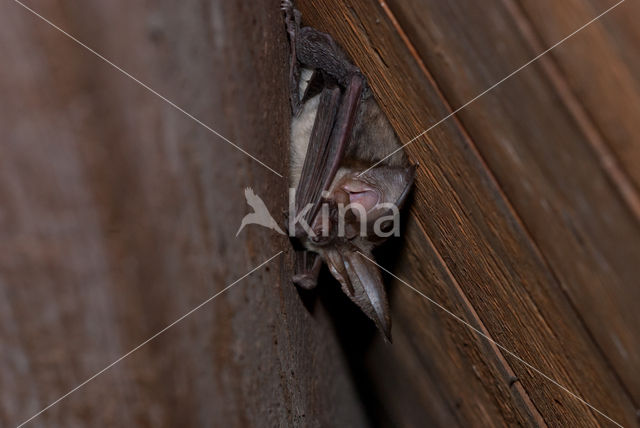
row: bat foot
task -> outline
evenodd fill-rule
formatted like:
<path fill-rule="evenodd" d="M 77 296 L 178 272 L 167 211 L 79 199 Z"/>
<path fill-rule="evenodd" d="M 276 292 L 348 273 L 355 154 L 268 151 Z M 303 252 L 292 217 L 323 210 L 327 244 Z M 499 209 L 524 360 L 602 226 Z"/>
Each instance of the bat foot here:
<path fill-rule="evenodd" d="M 281 10 L 285 11 L 286 12 L 292 11 L 294 8 L 293 2 L 290 0 L 282 0 L 280 4 L 281 6 Z"/>
<path fill-rule="evenodd" d="M 296 116 L 301 109 L 301 103 L 299 95 L 299 87 L 300 71 L 298 66 L 296 50 L 297 36 L 300 28 L 301 14 L 298 10 L 296 10 L 291 0 L 283 0 L 281 3 L 281 9 L 285 14 L 285 20 L 286 30 L 289 36 L 290 48 L 290 90 L 291 106 L 293 115 Z"/>
<path fill-rule="evenodd" d="M 317 277 L 312 274 L 308 273 L 304 273 L 302 274 L 298 274 L 293 276 L 292 280 L 295 285 L 303 289 L 307 290 L 311 290 L 315 288 L 317 284 Z"/>
<path fill-rule="evenodd" d="M 285 14 L 285 20 L 288 29 L 294 29 L 299 27 L 301 19 L 301 13 L 295 9 L 293 2 L 290 0 L 282 0 L 280 4 L 280 8 Z M 289 30 L 290 35 L 292 30 Z"/>

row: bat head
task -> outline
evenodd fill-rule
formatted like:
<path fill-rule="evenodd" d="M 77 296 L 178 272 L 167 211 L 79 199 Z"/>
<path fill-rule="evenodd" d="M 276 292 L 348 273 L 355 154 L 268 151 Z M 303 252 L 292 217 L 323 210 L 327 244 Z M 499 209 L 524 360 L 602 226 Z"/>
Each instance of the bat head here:
<path fill-rule="evenodd" d="M 392 227 L 399 226 L 399 210 L 404 203 L 414 180 L 415 172 L 415 166 L 403 167 L 379 166 L 366 171 L 356 170 L 348 170 L 339 176 L 333 189 L 334 199 L 347 201 L 348 205 L 343 209 L 345 228 L 349 231 L 360 231 L 359 236 L 374 244 L 378 244 L 390 236 L 389 231 Z M 399 235 L 399 230 L 393 230 L 395 235 Z"/>
<path fill-rule="evenodd" d="M 316 237 L 309 237 L 312 245 L 325 246 L 345 241 L 349 241 L 362 250 L 368 250 L 382 242 L 392 235 L 399 236 L 399 211 L 407 196 L 414 180 L 415 166 L 401 167 L 382 166 L 368 170 L 345 168 L 339 170 L 322 205 L 322 209 L 318 212 L 312 223 L 312 228 Z"/>
<path fill-rule="evenodd" d="M 415 166 L 400 167 L 380 166 L 365 172 L 361 169 L 352 169 L 344 168 L 338 171 L 326 202 L 328 209 L 319 212 L 312 225 L 318 237 L 310 240 L 312 250 L 320 254 L 334 277 L 339 281 L 344 292 L 370 318 L 386 336 L 390 339 L 390 320 L 388 302 L 379 269 L 369 259 L 373 259 L 371 250 L 395 233 L 399 225 L 399 209 L 405 201 L 414 180 Z"/>

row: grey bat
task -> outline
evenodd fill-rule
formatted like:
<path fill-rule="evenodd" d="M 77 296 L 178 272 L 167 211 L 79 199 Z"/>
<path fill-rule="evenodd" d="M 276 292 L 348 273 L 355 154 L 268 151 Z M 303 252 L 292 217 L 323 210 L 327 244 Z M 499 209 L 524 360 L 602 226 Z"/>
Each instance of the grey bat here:
<path fill-rule="evenodd" d="M 292 281 L 299 287 L 310 289 L 316 286 L 319 272 L 323 262 L 327 264 L 331 273 L 340 282 L 343 292 L 374 322 L 389 340 L 391 325 L 388 301 L 379 269 L 366 258 L 372 258 L 372 249 L 385 240 L 391 225 L 398 225 L 397 211 L 390 208 L 402 206 L 413 183 L 415 170 L 401 150 L 373 168 L 369 168 L 401 146 L 393 129 L 374 98 L 361 71 L 353 65 L 331 36 L 309 27 L 300 27 L 301 15 L 289 0 L 282 1 L 291 52 L 290 75 L 290 95 L 293 114 L 291 129 L 291 180 L 295 193 L 295 212 L 300 213 L 294 220 L 294 241 L 296 245 L 296 270 Z"/>

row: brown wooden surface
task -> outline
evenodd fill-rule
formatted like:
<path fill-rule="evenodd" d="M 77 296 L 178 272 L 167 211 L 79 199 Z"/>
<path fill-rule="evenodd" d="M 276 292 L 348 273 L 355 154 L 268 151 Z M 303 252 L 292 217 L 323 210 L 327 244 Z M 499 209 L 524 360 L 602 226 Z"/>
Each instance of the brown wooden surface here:
<path fill-rule="evenodd" d="M 447 295 L 437 287 L 456 293 L 464 316 L 473 323 L 475 313 L 493 338 L 622 424 L 636 424 L 634 400 L 627 388 L 639 367 L 630 363 L 611 371 L 611 364 L 620 347 L 637 358 L 637 312 L 633 312 L 638 255 L 637 222 L 612 185 L 557 96 L 553 98 L 546 78 L 535 79 L 536 65 L 510 82 L 468 108 L 459 120 L 446 121 L 406 149 L 420 165 L 412 213 L 418 225 L 407 232 L 427 249 L 417 250 L 418 258 L 397 271 L 428 294 Z M 407 141 L 450 112 L 443 98 L 449 96 L 457 107 L 536 55 L 528 48 L 489 55 L 488 47 L 506 50 L 510 39 L 518 39 L 516 30 L 490 45 L 491 31 L 509 26 L 510 18 L 480 3 L 397 1 L 388 6 L 400 16 L 399 21 L 430 68 L 429 55 L 440 61 L 435 83 L 410 57 L 410 52 L 381 6 L 363 1 L 350 1 L 346 7 L 316 1 L 302 3 L 309 23 L 335 35 L 363 70 L 402 139 Z M 473 369 L 506 360 L 525 390 L 510 402 L 498 401 L 476 400 L 477 390 L 465 387 L 463 379 L 445 398 L 462 425 L 473 424 L 481 419 L 497 425 L 513 422 L 513 413 L 535 425 L 537 414 L 527 404 L 529 399 L 546 422 L 555 426 L 586 426 L 610 423 L 555 386 L 496 349 L 485 348 L 475 355 L 467 349 L 463 361 Z M 418 361 L 430 368 L 440 388 L 450 388 L 460 369 L 455 363 L 431 358 L 434 347 L 447 345 L 445 341 L 423 337 L 436 334 L 437 329 L 417 338 L 406 352 L 394 344 L 394 367 L 401 371 L 407 354 L 422 353 Z M 393 307 L 396 320 L 396 331 L 405 329 L 414 338 L 428 321 L 422 314 L 424 302 L 414 295 Z M 508 390 L 506 376 L 496 378 L 479 371 L 478 382 L 495 398 L 497 389 Z M 397 393 L 384 399 L 401 401 L 392 417 L 403 419 L 405 394 Z M 620 336 L 618 349 L 610 349 L 601 341 L 609 332 Z M 439 275 L 429 281 L 420 280 L 419 271 L 431 265 Z M 445 85 L 453 80 L 464 86 L 459 96 Z M 443 355 L 455 355 L 459 342 L 453 341 Z M 508 93 L 512 84 L 523 88 L 520 93 Z M 497 110 L 491 106 L 503 102 L 510 108 Z M 456 51 L 456 43 L 468 49 L 464 52 Z M 486 10 L 489 16 L 479 14 L 478 9 Z"/>
<path fill-rule="evenodd" d="M 234 236 L 243 215 L 248 212 L 242 189 L 250 185 L 278 211 L 285 207 L 287 184 L 12 2 L 0 4 L 0 51 L 3 57 L 0 75 L 2 145 L 0 149 L 0 347 L 0 425 L 13 427 L 289 244 L 260 228 L 247 228 L 237 240 Z M 329 426 L 335 419 L 351 426 L 364 426 L 365 418 L 322 305 L 310 314 L 291 285 L 288 253 L 242 282 L 35 420 L 32 426 Z M 46 2 L 30 2 L 33 8 L 223 134 L 279 170 L 286 171 L 289 108 L 286 102 L 287 43 L 277 5 L 202 1 L 178 2 Z"/>
<path fill-rule="evenodd" d="M 250 185 L 275 214 L 285 208 L 288 184 L 16 4 L 0 4 L 0 132 L 0 426 L 15 426 L 280 250 L 287 252 L 40 416 L 32 426 L 404 426 L 614 426 L 608 420 L 401 283 L 389 277 L 394 343 L 388 345 L 325 273 L 319 291 L 298 293 L 290 283 L 291 256 L 287 239 L 253 225 L 234 237 L 242 216 L 248 212 L 242 190 Z M 638 2 L 627 0 L 624 5 L 408 146 L 407 151 L 419 168 L 404 237 L 379 251 L 379 263 L 627 428 L 636 425 L 640 398 L 640 287 L 640 235 L 638 109 Z M 75 2 L 46 0 L 28 5 L 286 176 L 289 111 L 287 96 L 287 42 L 277 1 Z M 422 0 L 299 0 L 304 23 L 332 34 L 361 68 L 403 142 L 409 140 L 613 4 L 611 0 L 491 0 L 487 2 Z"/>
<path fill-rule="evenodd" d="M 638 219 L 630 209 L 593 148 L 589 136 L 567 106 L 567 100 L 550 81 L 548 68 L 553 66 L 549 55 L 459 113 L 460 119 L 521 219 L 533 242 L 550 267 L 605 356 L 614 366 L 618 375 L 637 403 L 640 399 L 640 315 L 635 308 L 640 297 L 637 262 L 640 258 L 640 231 Z M 462 104 L 542 51 L 529 48 L 517 25 L 519 17 L 514 18 L 498 1 L 491 7 L 471 1 L 454 3 L 419 1 L 390 2 L 419 51 L 453 106 Z M 618 97 L 618 105 L 611 96 L 596 98 L 610 90 L 612 94 L 621 92 L 616 85 L 599 84 L 594 77 L 589 87 L 585 82 L 581 92 L 601 102 L 596 114 L 604 115 L 631 106 L 621 122 L 634 123 L 633 103 Z M 608 40 L 597 33 L 603 24 L 596 23 L 554 50 L 555 56 L 565 58 L 563 52 L 579 52 L 593 48 L 592 39 Z M 574 72 L 565 75 L 585 80 L 589 76 L 605 75 L 610 81 L 619 68 L 615 62 L 599 59 L 601 66 L 593 70 L 592 61 L 574 62 Z M 581 24 L 566 25 L 562 34 L 554 33 L 554 41 L 559 40 L 590 20 L 582 15 Z M 499 22 L 504 24 L 483 26 L 481 31 L 465 31 L 475 22 Z M 632 135 L 624 141 L 630 149 L 640 146 L 638 136 Z M 555 17 L 569 16 L 568 12 L 546 10 Z M 610 129 L 619 121 L 605 118 Z M 462 70 L 478 70 L 461 78 Z M 611 14 L 624 13 L 625 4 Z M 596 52 L 583 58 L 603 57 Z M 417 8 L 425 12 L 418 14 L 411 12 Z M 613 50 L 601 48 L 610 55 Z M 547 17 L 544 26 L 553 19 Z"/>
<path fill-rule="evenodd" d="M 637 142 L 640 134 L 640 85 L 640 66 L 637 56 L 629 54 L 638 48 L 627 50 L 629 44 L 638 40 L 639 31 L 635 22 L 625 22 L 625 18 L 638 17 L 640 13 L 640 2 L 626 0 L 622 5 L 605 18 L 591 26 L 574 41 L 558 47 L 550 57 L 556 63 L 563 78 L 577 100 L 612 153 L 612 157 L 630 178 L 636 190 L 640 189 L 640 146 Z M 519 6 L 522 14 L 521 19 L 529 21 L 541 44 L 549 46 L 618 2 L 607 0 L 581 1 L 573 0 L 563 2 L 522 0 L 513 2 L 507 1 L 508 6 L 515 9 Z M 622 37 L 617 41 L 616 36 Z"/>
<path fill-rule="evenodd" d="M 611 177 L 612 187 L 617 188 L 638 222 L 638 184 L 640 153 L 640 123 L 637 119 L 640 115 L 640 68 L 626 54 L 624 46 L 612 39 L 612 24 L 619 24 L 623 33 L 630 40 L 637 32 L 637 26 L 620 21 L 622 16 L 639 16 L 640 8 L 638 2 L 630 1 L 584 33 L 576 43 L 554 53 L 553 59 L 560 65 L 557 79 L 565 80 L 575 99 L 565 101 L 571 111 L 576 106 L 581 106 L 584 112 L 575 114 L 586 136 Z M 636 405 L 640 400 L 640 315 L 635 309 L 634 302 L 640 301 L 639 278 L 634 261 L 640 260 L 640 237 L 637 232 L 630 236 L 631 224 L 622 225 L 619 218 L 615 223 L 618 233 L 602 226 L 594 230 L 600 234 L 594 238 L 591 248 L 596 247 L 594 262 L 599 265 L 599 278 L 591 287 L 597 294 L 585 301 L 579 295 L 584 291 L 579 287 L 569 287 L 587 322 L 634 398 Z M 531 20 L 536 30 L 546 39 L 558 31 L 569 31 L 576 16 L 599 13 L 613 4 L 597 0 L 592 5 L 567 3 L 572 13 L 552 9 L 560 3 L 550 2 L 547 11 L 551 16 L 543 21 L 540 15 Z M 603 223 L 608 223 L 614 215 L 605 204 L 603 209 L 598 210 Z M 528 11 L 530 7 L 544 6 L 544 2 L 521 5 Z M 513 5 L 507 4 L 519 20 L 523 20 Z M 564 15 L 566 20 L 557 20 Z"/>

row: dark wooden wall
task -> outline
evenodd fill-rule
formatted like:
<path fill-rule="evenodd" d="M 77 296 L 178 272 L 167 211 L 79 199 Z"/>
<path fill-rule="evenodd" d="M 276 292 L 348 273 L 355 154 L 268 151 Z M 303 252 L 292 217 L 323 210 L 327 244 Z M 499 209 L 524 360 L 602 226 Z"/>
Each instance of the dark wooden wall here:
<path fill-rule="evenodd" d="M 280 250 L 283 254 L 31 422 L 33 426 L 614 426 L 609 420 L 510 354 L 509 350 L 623 426 L 637 426 L 640 403 L 640 167 L 640 57 L 639 3 L 628 1 L 407 147 L 411 159 L 420 165 L 403 242 L 394 242 L 380 253 L 381 264 L 503 346 L 497 347 L 398 281 L 390 281 L 394 344 L 387 345 L 327 277 L 318 293 L 299 293 L 290 285 L 291 257 L 286 239 L 265 229 L 250 226 L 235 238 L 241 217 L 249 211 L 242 191 L 251 186 L 276 213 L 286 207 L 287 183 L 17 4 L 9 1 L 0 5 L 0 295 L 0 425 L 14 427 Z M 229 2 L 215 0 L 75 2 L 46 0 L 26 4 L 285 176 L 289 113 L 287 101 L 287 43 L 277 1 Z M 333 34 L 362 70 L 402 140 L 406 142 L 614 4 L 611 0 L 454 0 L 300 0 L 304 23 Z"/>
<path fill-rule="evenodd" d="M 278 212 L 285 208 L 288 184 L 11 1 L 0 4 L 0 94 L 2 142 L 0 156 L 0 426 L 15 426 L 204 300 L 289 245 L 287 240 L 256 226 L 234 238 L 242 216 L 249 211 L 242 191 L 249 185 Z M 336 419 L 354 427 L 365 425 L 363 412 L 350 380 L 347 364 L 322 305 L 310 313 L 290 283 L 290 254 L 281 256 L 32 422 L 34 426 L 167 426 L 230 426 L 328 426 Z M 38 1 L 28 5 L 278 171 L 287 171 L 289 108 L 286 102 L 287 42 L 277 4 L 215 1 L 103 2 Z"/>

